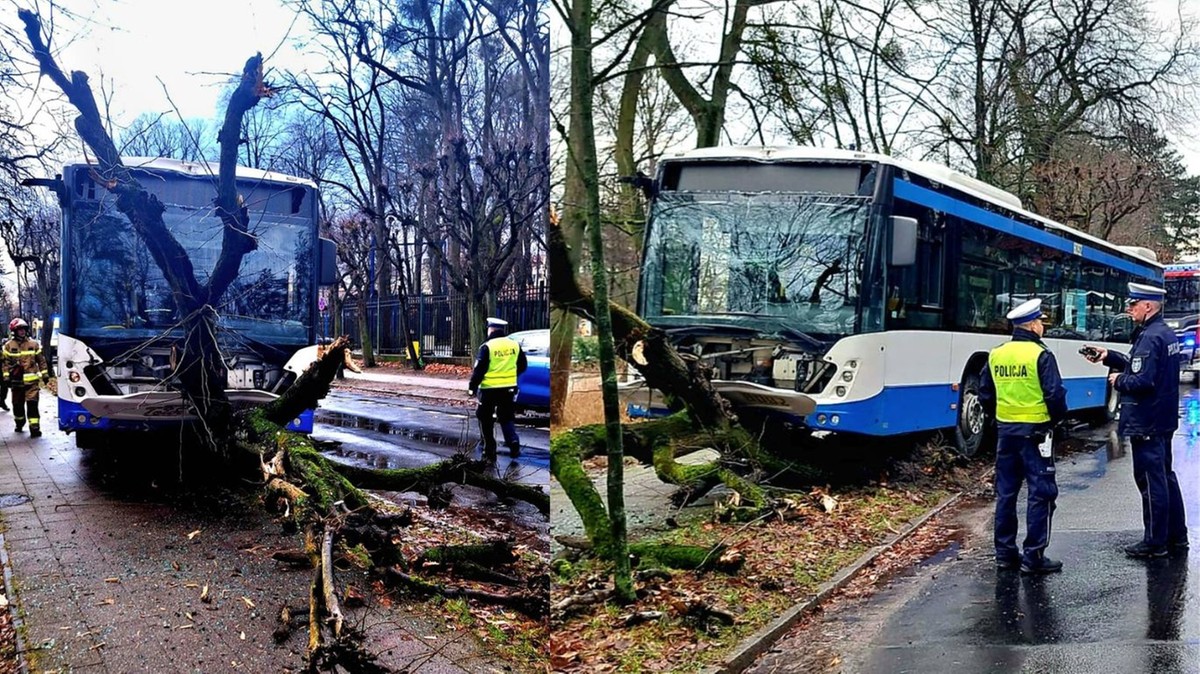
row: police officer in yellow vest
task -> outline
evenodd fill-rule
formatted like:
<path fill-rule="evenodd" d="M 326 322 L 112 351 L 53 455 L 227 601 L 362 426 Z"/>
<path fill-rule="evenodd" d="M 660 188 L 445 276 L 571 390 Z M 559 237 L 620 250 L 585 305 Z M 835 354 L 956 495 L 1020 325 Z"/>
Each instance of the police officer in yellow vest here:
<path fill-rule="evenodd" d="M 1044 553 L 1049 541 L 1052 516 L 1058 491 L 1050 435 L 1053 426 L 1065 418 L 1067 412 L 1066 395 L 1055 357 L 1041 341 L 1043 332 L 1041 299 L 1034 299 L 1020 305 L 1006 316 L 1014 325 L 1012 340 L 992 350 L 983 373 L 979 394 L 981 402 L 997 421 L 997 448 L 995 478 L 996 501 L 994 538 L 997 569 L 1006 570 L 1020 568 L 1022 573 L 1039 574 L 1061 571 L 1062 563 L 1046 557 Z M 1016 511 L 1017 499 L 1023 479 L 1028 485 L 1026 521 L 1027 531 L 1021 554 L 1017 547 L 1018 519 Z"/>
<path fill-rule="evenodd" d="M 479 402 L 476 412 L 479 423 L 485 456 L 495 456 L 494 419 L 499 420 L 505 442 L 513 458 L 520 454 L 520 445 L 514 422 L 514 402 L 517 392 L 517 376 L 527 368 L 527 358 L 517 342 L 506 336 L 507 321 L 497 318 L 487 318 L 488 340 L 479 349 L 468 388 L 470 394 L 475 396 L 478 389 Z"/>

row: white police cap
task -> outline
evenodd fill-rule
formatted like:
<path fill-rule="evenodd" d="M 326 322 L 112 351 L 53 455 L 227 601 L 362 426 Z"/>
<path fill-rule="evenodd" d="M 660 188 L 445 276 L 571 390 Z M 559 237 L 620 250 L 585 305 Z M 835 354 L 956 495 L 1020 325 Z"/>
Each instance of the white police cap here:
<path fill-rule="evenodd" d="M 1020 324 L 1029 322 L 1042 317 L 1041 307 L 1042 303 L 1042 299 L 1034 298 L 1023 303 L 1008 313 L 1006 318 L 1015 324 Z"/>
<path fill-rule="evenodd" d="M 494 317 L 488 317 L 487 320 L 487 327 L 506 327 L 508 324 L 508 322 L 502 319 Z"/>
<path fill-rule="evenodd" d="M 1145 300 L 1160 302 L 1164 300 L 1166 291 L 1158 287 L 1130 282 L 1128 285 L 1129 297 L 1130 301 Z"/>

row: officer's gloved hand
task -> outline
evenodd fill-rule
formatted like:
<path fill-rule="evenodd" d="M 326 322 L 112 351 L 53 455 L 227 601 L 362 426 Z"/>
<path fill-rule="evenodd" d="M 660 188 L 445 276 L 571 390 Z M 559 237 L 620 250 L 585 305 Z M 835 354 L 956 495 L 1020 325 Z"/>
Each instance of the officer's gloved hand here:
<path fill-rule="evenodd" d="M 467 392 L 468 390 L 469 395 L 474 396 L 476 395 L 476 391 L 474 388 L 468 387 Z"/>

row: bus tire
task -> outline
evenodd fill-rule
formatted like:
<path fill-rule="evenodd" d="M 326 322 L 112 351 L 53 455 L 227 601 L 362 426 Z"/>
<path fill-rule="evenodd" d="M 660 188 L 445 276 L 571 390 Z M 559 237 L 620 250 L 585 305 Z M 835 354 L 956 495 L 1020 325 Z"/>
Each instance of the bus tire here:
<path fill-rule="evenodd" d="M 983 452 L 994 450 L 995 441 L 994 424 L 988 417 L 979 399 L 980 378 L 978 374 L 965 374 L 960 387 L 961 391 L 957 422 L 955 426 L 955 450 L 961 455 L 967 458 L 972 458 Z"/>
<path fill-rule="evenodd" d="M 1092 427 L 1098 427 L 1106 425 L 1116 420 L 1119 412 L 1120 396 L 1119 392 L 1114 389 L 1111 384 L 1106 384 L 1106 390 L 1105 401 L 1102 406 L 1088 410 L 1085 419 Z"/>

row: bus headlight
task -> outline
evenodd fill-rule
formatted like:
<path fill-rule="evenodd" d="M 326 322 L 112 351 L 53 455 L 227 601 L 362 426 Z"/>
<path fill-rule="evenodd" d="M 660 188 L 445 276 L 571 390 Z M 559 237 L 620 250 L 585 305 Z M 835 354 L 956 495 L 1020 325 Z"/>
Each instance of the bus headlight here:
<path fill-rule="evenodd" d="M 816 419 L 818 424 L 822 424 L 826 423 L 827 417 L 825 414 L 819 414 Z"/>
<path fill-rule="evenodd" d="M 846 387 L 842 386 L 837 386 L 835 389 L 835 394 L 840 397 L 845 396 L 847 391 Z"/>
<path fill-rule="evenodd" d="M 854 377 L 854 373 L 848 370 L 842 371 L 842 380 L 846 382 L 851 382 Z"/>
<path fill-rule="evenodd" d="M 840 417 L 837 415 L 833 415 L 830 420 L 832 425 L 837 426 L 840 422 Z"/>
<path fill-rule="evenodd" d="M 847 362 L 847 367 L 851 369 L 856 369 L 858 366 L 858 361 L 856 360 L 851 360 Z"/>
<path fill-rule="evenodd" d="M 81 378 L 79 372 L 75 371 L 71 371 L 68 376 L 69 381 L 72 383 L 78 383 Z"/>

